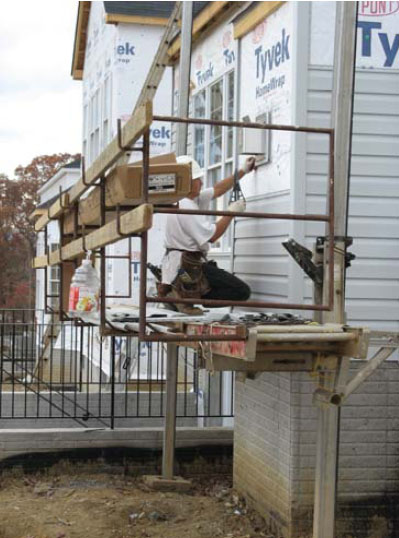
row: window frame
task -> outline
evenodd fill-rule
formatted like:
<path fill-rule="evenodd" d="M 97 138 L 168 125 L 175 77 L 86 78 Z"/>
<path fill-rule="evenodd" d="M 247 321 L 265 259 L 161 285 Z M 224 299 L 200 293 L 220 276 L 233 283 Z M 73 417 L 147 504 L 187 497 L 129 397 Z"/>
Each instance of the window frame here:
<path fill-rule="evenodd" d="M 49 306 L 56 311 L 59 307 L 60 281 L 61 281 L 60 274 L 60 266 L 57 264 L 49 267 L 49 270 L 47 274 L 48 298 Z M 60 243 L 50 243 L 50 252 L 54 252 L 60 248 Z"/>
<path fill-rule="evenodd" d="M 198 128 L 204 129 L 204 154 L 203 158 L 204 162 L 203 170 L 204 176 L 204 187 L 209 189 L 213 184 L 211 177 L 215 174 L 215 170 L 220 170 L 220 180 L 233 174 L 234 164 L 234 144 L 232 141 L 231 152 L 231 156 L 227 156 L 228 146 L 228 133 L 230 128 L 226 127 L 222 127 L 221 153 L 222 157 L 220 161 L 211 164 L 210 157 L 211 130 L 212 126 L 209 125 L 199 126 L 193 123 L 191 129 L 192 151 L 193 157 L 196 158 L 195 137 L 195 133 Z M 205 98 L 205 118 L 211 118 L 211 91 L 214 86 L 222 81 L 222 119 L 226 121 L 229 117 L 229 104 L 232 105 L 232 121 L 235 116 L 235 69 L 233 68 L 226 72 L 204 88 L 199 89 L 196 93 L 192 95 L 192 105 L 193 117 L 202 117 L 196 115 L 195 106 L 195 100 L 200 94 L 204 92 Z M 212 245 L 213 252 L 229 252 L 231 249 L 231 234 L 227 231 L 222 237 L 216 245 Z M 224 196 L 216 199 L 213 205 L 213 209 L 222 210 L 227 208 L 230 193 L 226 193 Z M 233 95 L 229 95 L 229 82 L 232 82 Z"/>

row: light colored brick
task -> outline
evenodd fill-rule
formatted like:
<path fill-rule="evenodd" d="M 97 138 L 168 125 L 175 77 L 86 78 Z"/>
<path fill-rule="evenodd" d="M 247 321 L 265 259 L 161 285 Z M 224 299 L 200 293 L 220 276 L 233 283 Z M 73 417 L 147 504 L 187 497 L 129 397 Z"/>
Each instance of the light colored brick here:
<path fill-rule="evenodd" d="M 288 502 L 292 515 L 299 508 L 308 509 L 313 506 L 316 444 L 317 411 L 312 403 L 314 383 L 305 373 L 290 373 L 290 384 L 284 384 L 286 390 L 290 389 L 290 398 L 284 397 L 284 401 L 290 401 L 289 411 L 279 403 L 283 400 L 282 392 L 272 390 L 265 398 L 261 393 L 268 385 L 265 379 L 269 374 L 264 373 L 262 377 L 262 384 L 257 384 L 257 379 L 245 386 L 237 396 L 240 401 L 235 421 L 236 428 L 240 434 L 235 443 L 237 458 L 236 470 L 240 466 L 239 475 L 236 481 L 239 489 L 241 483 L 247 495 L 255 495 L 255 479 L 260 489 L 259 481 L 263 482 L 263 474 L 256 472 L 256 466 L 250 470 L 250 477 L 246 476 L 247 461 L 251 454 L 256 454 L 259 461 L 266 462 L 268 457 L 271 465 L 275 463 L 279 442 L 283 437 L 289 444 L 289 450 L 284 452 L 284 462 L 288 463 L 290 471 Z M 392 381 L 392 372 L 399 370 L 396 366 L 384 364 L 377 373 L 372 375 L 343 406 L 341 416 L 339 499 L 382 498 L 385 492 L 399 492 L 399 477 L 397 470 L 399 455 L 399 421 L 397 412 L 399 384 Z M 284 417 L 289 417 L 290 429 L 288 440 L 286 430 L 281 431 L 275 426 L 285 422 L 278 413 L 281 409 Z M 352 376 L 365 364 L 361 360 L 350 366 Z M 276 486 L 265 470 L 265 484 L 269 489 Z M 272 509 L 269 503 L 258 501 L 265 511 Z M 276 377 L 274 373 L 271 384 L 276 384 Z M 255 403 L 255 411 L 251 413 L 251 407 Z M 280 507 L 286 514 L 287 506 Z M 262 415 L 268 418 L 262 422 Z M 269 429 L 270 420 L 273 424 Z"/>

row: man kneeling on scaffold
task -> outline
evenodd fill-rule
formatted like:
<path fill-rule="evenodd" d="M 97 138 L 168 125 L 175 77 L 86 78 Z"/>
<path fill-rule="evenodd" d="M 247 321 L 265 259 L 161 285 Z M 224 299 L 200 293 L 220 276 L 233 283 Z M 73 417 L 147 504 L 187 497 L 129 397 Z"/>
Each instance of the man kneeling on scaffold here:
<path fill-rule="evenodd" d="M 167 216 L 165 238 L 165 245 L 166 251 L 162 264 L 162 283 L 158 283 L 158 296 L 163 297 L 219 300 L 244 301 L 250 297 L 251 291 L 247 284 L 232 274 L 218 267 L 215 261 L 207 261 L 207 254 L 211 246 L 224 234 L 232 220 L 234 216 L 224 216 L 214 224 L 205 215 L 199 215 L 171 214 Z M 218 182 L 212 188 L 202 189 L 202 171 L 197 162 L 188 156 L 179 156 L 176 161 L 181 164 L 192 164 L 192 190 L 179 204 L 179 209 L 200 210 L 210 210 L 212 200 L 222 196 L 233 187 L 236 179 L 240 179 L 255 168 L 255 157 L 247 158 L 244 167 L 237 173 Z M 180 312 L 191 315 L 202 315 L 202 309 L 188 305 L 177 303 L 172 306 Z M 236 200 L 228 205 L 228 210 L 234 212 L 245 212 L 245 200 Z"/>

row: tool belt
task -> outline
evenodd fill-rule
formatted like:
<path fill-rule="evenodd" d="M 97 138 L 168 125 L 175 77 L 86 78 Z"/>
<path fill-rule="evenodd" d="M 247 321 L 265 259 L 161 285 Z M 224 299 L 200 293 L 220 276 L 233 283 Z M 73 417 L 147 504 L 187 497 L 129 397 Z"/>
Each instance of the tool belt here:
<path fill-rule="evenodd" d="M 181 250 L 182 254 L 180 268 L 177 276 L 172 284 L 173 286 L 182 298 L 199 298 L 208 293 L 211 289 L 211 288 L 203 270 L 203 265 L 206 259 L 201 251 L 189 251 Z M 177 249 L 167 249 L 167 253 L 173 250 L 179 250 Z"/>

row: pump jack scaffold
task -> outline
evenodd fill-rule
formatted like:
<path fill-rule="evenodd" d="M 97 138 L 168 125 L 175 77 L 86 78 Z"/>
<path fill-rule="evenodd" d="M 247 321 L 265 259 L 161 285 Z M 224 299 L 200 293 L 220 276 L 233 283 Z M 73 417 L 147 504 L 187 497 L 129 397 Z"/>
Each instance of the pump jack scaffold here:
<path fill-rule="evenodd" d="M 167 48 L 176 31 L 181 9 L 181 2 L 177 2 L 131 119 L 122 127 L 118 121 L 117 135 L 87 170 L 82 162 L 82 177 L 67 193 L 61 193 L 58 199 L 36 223 L 36 231 L 45 229 L 50 220 L 57 219 L 60 225 L 61 245 L 59 250 L 35 258 L 33 267 L 46 269 L 49 265 L 58 264 L 61 270 L 60 301 L 60 316 L 65 316 L 62 290 L 68 265 L 89 250 L 99 252 L 101 275 L 101 330 L 104 335 L 117 334 L 107 325 L 106 312 L 105 246 L 126 237 L 139 236 L 141 241 L 139 324 L 137 335 L 142 342 L 167 342 L 167 398 L 162 475 L 166 479 L 173 479 L 176 417 L 176 383 L 177 345 L 198 346 L 202 341 L 212 348 L 213 358 L 203 357 L 205 366 L 223 370 L 234 370 L 246 372 L 306 370 L 317 374 L 319 382 L 314 394 L 314 403 L 319 407 L 313 538 L 334 538 L 336 482 L 338 451 L 339 409 L 346 399 L 398 346 L 397 335 L 382 333 L 372 335 L 382 347 L 360 372 L 348 382 L 349 361 L 351 357 L 366 358 L 370 334 L 367 329 L 344 326 L 344 287 L 347 244 L 344 203 L 347 193 L 350 127 L 347 122 L 351 115 L 353 87 L 348 82 L 353 71 L 354 30 L 356 17 L 353 2 L 343 3 L 338 8 L 340 39 L 336 40 L 340 67 L 335 90 L 335 101 L 340 103 L 335 112 L 335 129 L 315 128 L 233 121 L 153 116 L 151 103 L 167 63 Z M 235 306 L 277 309 L 314 310 L 323 323 L 316 328 L 272 327 L 220 326 L 210 329 L 201 324 L 185 324 L 179 333 L 149 333 L 147 329 L 146 303 L 169 302 L 166 298 L 148 297 L 146 288 L 148 235 L 154 213 L 195 214 L 326 222 L 326 236 L 318 245 L 312 261 L 307 253 L 291 244 L 289 248 L 303 268 L 309 269 L 315 285 L 315 304 L 300 304 L 253 301 L 242 302 L 226 301 L 201 301 L 206 306 Z M 194 124 L 324 134 L 329 138 L 329 167 L 327 181 L 327 211 L 325 215 L 293 214 L 250 212 L 244 214 L 221 211 L 184 211 L 175 206 L 169 208 L 150 205 L 148 190 L 149 162 L 149 132 L 151 121 L 171 121 L 181 125 Z M 105 207 L 106 174 L 114 165 L 127 163 L 131 151 L 142 151 L 142 204 L 138 207 Z M 101 223 L 87 234 L 85 227 L 78 225 L 78 205 L 80 196 L 92 186 L 101 190 Z M 76 216 L 73 237 L 63 235 L 63 220 L 66 213 L 73 211 Z M 182 58 L 185 54 L 183 44 L 190 40 L 186 23 L 182 28 Z M 200 301 L 188 299 L 171 299 L 170 302 L 192 304 Z M 338 154 L 334 148 L 335 133 L 340 132 Z M 107 224 L 106 211 L 113 211 L 116 218 Z M 233 341 L 237 344 L 232 352 L 229 346 Z M 141 147 L 133 146 L 141 137 Z M 333 182 L 335 174 L 340 183 Z"/>

